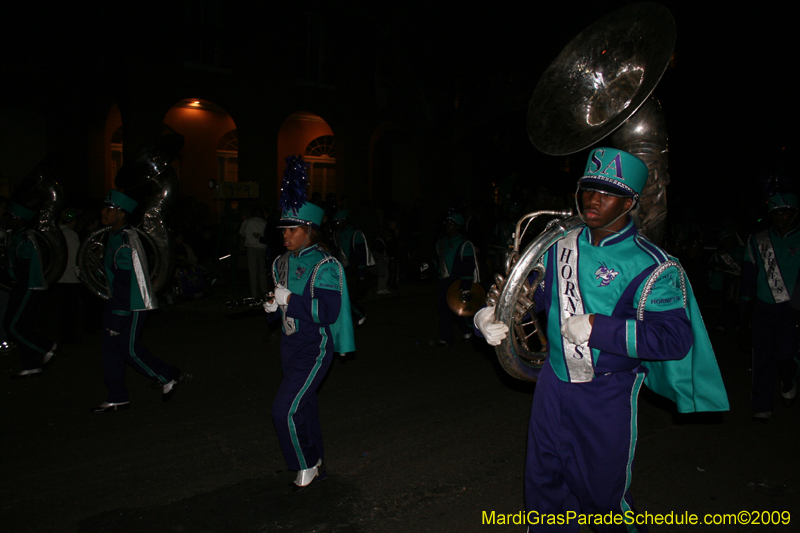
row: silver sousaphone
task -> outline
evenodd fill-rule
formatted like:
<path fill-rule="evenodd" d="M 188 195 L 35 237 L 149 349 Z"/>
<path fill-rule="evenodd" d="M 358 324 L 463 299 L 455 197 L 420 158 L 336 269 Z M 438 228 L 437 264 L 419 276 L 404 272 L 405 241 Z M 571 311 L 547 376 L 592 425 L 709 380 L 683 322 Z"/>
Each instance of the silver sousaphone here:
<path fill-rule="evenodd" d="M 68 247 L 63 233 L 58 226 L 58 219 L 65 204 L 65 196 L 58 180 L 62 172 L 62 167 L 53 158 L 46 158 L 35 167 L 16 188 L 13 197 L 14 201 L 36 212 L 31 228 L 36 238 L 36 243 L 41 253 L 42 266 L 44 278 L 49 287 L 55 284 L 63 274 L 67 264 Z M 9 287 L 1 286 L 6 291 Z"/>
<path fill-rule="evenodd" d="M 165 222 L 165 217 L 177 191 L 178 177 L 171 163 L 179 156 L 185 139 L 177 133 L 164 136 L 141 151 L 133 161 L 123 164 L 115 179 L 116 187 L 143 204 L 141 222 L 134 226 L 148 255 L 148 268 L 154 294 L 160 292 L 170 282 L 174 269 L 174 248 L 172 238 Z M 103 264 L 106 242 L 110 227 L 105 227 L 93 233 L 81 244 L 77 259 L 81 282 L 94 294 L 105 299 L 109 299 L 109 288 Z"/>
<path fill-rule="evenodd" d="M 675 23 L 669 11 L 659 4 L 645 2 L 626 6 L 598 20 L 574 38 L 544 72 L 535 89 L 529 107 L 527 120 L 529 137 L 536 148 L 549 155 L 568 155 L 595 145 L 610 135 L 612 146 L 638 156 L 649 166 L 649 176 L 633 218 L 640 231 L 657 243 L 663 238 L 666 218 L 667 138 L 661 106 L 651 95 L 670 62 L 676 38 Z M 497 275 L 486 302 L 495 306 L 495 319 L 509 326 L 509 334 L 496 349 L 500 363 L 511 376 L 528 381 L 536 381 L 547 354 L 546 335 L 539 326 L 533 301 L 535 286 L 531 287 L 527 278 L 536 271 L 543 280 L 546 271 L 541 261 L 544 252 L 569 232 L 583 223 L 578 216 L 555 220 L 520 253 L 521 234 L 533 218 L 542 215 L 566 217 L 570 211 L 558 212 L 538 212 L 525 215 L 517 225 L 514 247 L 506 264 L 506 277 Z"/>

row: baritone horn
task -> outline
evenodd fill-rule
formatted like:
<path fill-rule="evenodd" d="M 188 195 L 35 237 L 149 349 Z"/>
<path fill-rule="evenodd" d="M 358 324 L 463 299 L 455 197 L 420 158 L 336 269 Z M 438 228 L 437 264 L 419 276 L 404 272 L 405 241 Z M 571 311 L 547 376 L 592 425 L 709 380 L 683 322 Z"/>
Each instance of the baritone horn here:
<path fill-rule="evenodd" d="M 527 119 L 529 138 L 536 148 L 549 155 L 568 155 L 592 146 L 610 135 L 613 146 L 637 156 L 649 166 L 649 176 L 633 218 L 640 231 L 656 243 L 662 240 L 666 221 L 667 137 L 661 105 L 651 95 L 670 62 L 676 38 L 674 21 L 669 11 L 659 4 L 644 2 L 626 6 L 598 20 L 573 39 L 547 68 L 537 84 L 530 102 Z M 533 302 L 535 286 L 531 287 L 528 278 L 535 271 L 542 280 L 545 272 L 540 260 L 546 250 L 583 223 L 577 215 L 567 219 L 554 221 L 518 256 L 520 238 L 515 236 L 515 249 L 507 263 L 505 280 L 501 275 L 490 291 L 486 303 L 496 306 L 494 319 L 509 326 L 509 336 L 495 349 L 500 363 L 509 374 L 522 380 L 536 381 L 547 354 L 546 336 L 539 327 Z M 517 233 L 526 218 L 543 213 L 531 213 L 519 221 Z M 531 350 L 531 342 L 537 339 L 541 348 Z"/>
<path fill-rule="evenodd" d="M 178 134 L 163 135 L 159 140 L 143 149 L 133 161 L 124 163 L 115 177 L 115 185 L 127 195 L 137 200 L 142 207 L 141 221 L 134 226 L 148 255 L 148 269 L 154 294 L 160 292 L 171 280 L 174 268 L 174 250 L 173 243 L 165 217 L 177 191 L 178 177 L 171 163 L 179 156 L 184 144 L 184 137 Z M 94 294 L 105 299 L 109 298 L 110 292 L 103 264 L 105 245 L 110 228 L 106 227 L 94 232 L 81 244 L 77 259 L 81 282 Z"/>

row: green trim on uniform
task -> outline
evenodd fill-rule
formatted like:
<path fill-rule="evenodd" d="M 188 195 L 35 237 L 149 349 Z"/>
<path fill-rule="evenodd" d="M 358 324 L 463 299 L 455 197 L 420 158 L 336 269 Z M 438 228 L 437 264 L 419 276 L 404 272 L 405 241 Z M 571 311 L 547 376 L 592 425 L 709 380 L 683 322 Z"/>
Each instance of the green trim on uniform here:
<path fill-rule="evenodd" d="M 638 355 L 636 341 L 636 335 L 637 321 L 633 319 L 628 319 L 630 320 L 626 320 L 626 339 L 627 353 L 630 358 L 638 358 Z"/>
<path fill-rule="evenodd" d="M 10 325 L 11 332 L 21 342 L 38 353 L 43 355 L 47 353 L 36 345 L 30 342 L 19 334 L 16 328 L 17 323 L 20 316 L 24 311 L 30 295 L 32 289 L 28 288 L 21 304 Z"/>
<path fill-rule="evenodd" d="M 318 312 L 318 306 L 319 302 L 318 299 L 312 299 L 311 306 L 311 310 L 313 319 L 315 323 L 320 323 L 320 320 Z"/>
<path fill-rule="evenodd" d="M 632 388 L 630 400 L 631 413 L 630 426 L 630 437 L 628 457 L 628 461 L 626 467 L 626 480 L 625 487 L 623 491 L 620 506 L 624 514 L 632 511 L 632 510 L 623 496 L 629 492 L 632 475 L 632 466 L 634 458 L 636 445 L 638 438 L 638 428 L 637 424 L 638 414 L 638 397 L 645 378 L 645 373 L 638 373 L 636 377 Z M 634 522 L 625 525 L 630 533 L 636 533 L 638 530 Z"/>
<path fill-rule="evenodd" d="M 138 322 L 139 316 L 139 312 L 134 312 L 133 315 L 129 337 L 128 351 L 132 359 L 138 363 L 140 367 L 147 371 L 149 375 L 164 384 L 168 383 L 169 380 L 162 376 L 157 374 L 145 364 L 136 355 L 134 347 L 136 339 L 135 336 L 136 327 Z"/>

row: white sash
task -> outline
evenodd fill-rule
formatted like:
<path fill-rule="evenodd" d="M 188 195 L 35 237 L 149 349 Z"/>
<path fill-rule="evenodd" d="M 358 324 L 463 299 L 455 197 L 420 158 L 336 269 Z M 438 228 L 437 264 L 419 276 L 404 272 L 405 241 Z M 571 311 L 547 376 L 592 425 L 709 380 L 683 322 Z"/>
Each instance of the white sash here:
<path fill-rule="evenodd" d="M 565 239 L 559 243 L 554 251 L 558 254 L 556 258 L 556 274 L 559 305 L 559 320 L 561 325 L 569 316 L 585 314 L 578 278 L 578 252 L 577 237 L 582 232 L 578 229 L 569 233 Z M 569 381 L 573 383 L 590 382 L 594 376 L 593 360 L 588 342 L 578 345 L 570 343 L 566 338 L 562 337 L 561 340 L 564 357 L 568 372 Z"/>
<path fill-rule="evenodd" d="M 756 243 L 763 262 L 768 286 L 776 303 L 782 303 L 790 300 L 791 296 L 788 291 L 781 273 L 771 241 L 769 237 L 769 231 L 765 231 L 756 235 Z"/>
<path fill-rule="evenodd" d="M 735 261 L 729 253 L 723 253 L 719 256 L 728 268 L 725 272 L 735 275 L 741 275 L 741 268 Z"/>

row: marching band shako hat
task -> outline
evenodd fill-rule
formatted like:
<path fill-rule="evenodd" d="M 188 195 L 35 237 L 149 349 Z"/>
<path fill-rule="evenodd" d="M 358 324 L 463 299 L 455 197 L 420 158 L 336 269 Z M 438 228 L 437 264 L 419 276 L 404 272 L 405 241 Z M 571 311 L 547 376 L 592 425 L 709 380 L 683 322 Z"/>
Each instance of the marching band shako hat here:
<path fill-rule="evenodd" d="M 618 196 L 637 198 L 643 189 L 649 174 L 647 166 L 642 160 L 626 152 L 614 148 L 600 147 L 593 150 L 589 156 L 584 174 L 578 181 L 579 188 L 586 190 L 595 190 Z"/>
<path fill-rule="evenodd" d="M 320 229 L 325 212 L 322 208 L 312 203 L 308 202 L 295 211 L 291 208 L 283 210 L 282 216 L 278 224 L 277 228 L 291 228 L 305 225 L 310 226 L 316 229 Z"/>
<path fill-rule="evenodd" d="M 775 194 L 769 197 L 767 204 L 767 212 L 770 213 L 774 210 L 796 208 L 798 207 L 798 195 L 791 193 L 785 193 L 783 194 Z"/>
<path fill-rule="evenodd" d="M 334 216 L 334 220 L 338 222 L 339 221 L 346 219 L 349 217 L 349 210 L 345 209 L 339 209 L 341 210 L 337 210 Z"/>
<path fill-rule="evenodd" d="M 110 207 L 120 209 L 130 215 L 135 210 L 139 203 L 137 202 L 120 191 L 113 189 L 109 189 L 108 193 L 104 201 L 104 204 Z"/>
<path fill-rule="evenodd" d="M 284 174 L 279 201 L 279 205 L 282 215 L 278 223 L 277 228 L 288 228 L 302 226 L 310 226 L 316 229 L 320 229 L 325 212 L 321 207 L 307 201 L 308 176 L 306 171 L 307 165 L 300 156 L 290 156 L 286 158 L 287 165 Z"/>
<path fill-rule="evenodd" d="M 17 203 L 12 201 L 9 210 L 10 214 L 19 218 L 26 221 L 30 221 L 35 215 L 37 213 Z"/>

